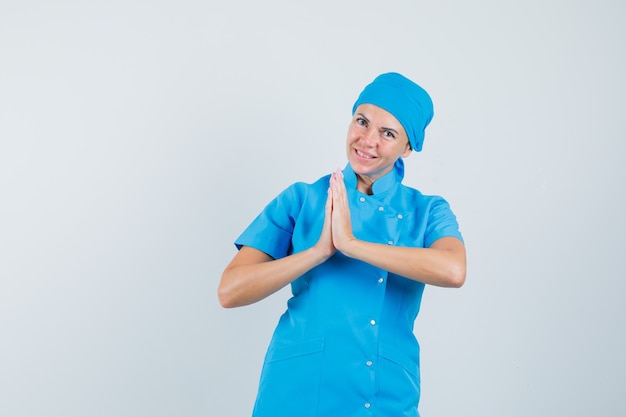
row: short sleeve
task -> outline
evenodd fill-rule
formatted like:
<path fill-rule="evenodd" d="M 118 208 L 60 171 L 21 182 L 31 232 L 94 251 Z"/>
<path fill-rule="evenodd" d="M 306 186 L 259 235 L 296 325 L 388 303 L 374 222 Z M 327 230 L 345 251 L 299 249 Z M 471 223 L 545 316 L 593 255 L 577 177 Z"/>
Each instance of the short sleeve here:
<path fill-rule="evenodd" d="M 459 230 L 459 226 L 455 215 L 452 211 L 447 201 L 440 197 L 436 197 L 430 207 L 428 218 L 428 222 L 424 238 L 425 247 L 429 247 L 437 240 L 443 237 L 455 237 L 463 241 L 462 233 Z"/>
<path fill-rule="evenodd" d="M 278 259 L 286 256 L 292 251 L 292 244 L 291 242 L 296 219 L 301 207 L 301 199 L 298 191 L 298 187 L 294 184 L 286 189 L 270 202 L 235 241 L 236 248 L 240 250 L 242 246 L 247 246 L 252 247 L 268 254 L 273 258 Z"/>

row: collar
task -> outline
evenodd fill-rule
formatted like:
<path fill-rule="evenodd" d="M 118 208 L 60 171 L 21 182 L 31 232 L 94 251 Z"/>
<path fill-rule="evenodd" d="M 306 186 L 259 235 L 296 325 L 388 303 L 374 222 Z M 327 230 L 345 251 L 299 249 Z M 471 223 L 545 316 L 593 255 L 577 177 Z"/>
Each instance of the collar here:
<path fill-rule="evenodd" d="M 398 158 L 392 170 L 374 182 L 372 186 L 372 193 L 375 195 L 383 193 L 391 189 L 395 185 L 402 182 L 404 175 L 404 163 L 402 158 Z M 357 178 L 356 174 L 348 163 L 343 171 L 344 175 L 344 180 L 347 189 L 356 189 L 357 185 Z"/>

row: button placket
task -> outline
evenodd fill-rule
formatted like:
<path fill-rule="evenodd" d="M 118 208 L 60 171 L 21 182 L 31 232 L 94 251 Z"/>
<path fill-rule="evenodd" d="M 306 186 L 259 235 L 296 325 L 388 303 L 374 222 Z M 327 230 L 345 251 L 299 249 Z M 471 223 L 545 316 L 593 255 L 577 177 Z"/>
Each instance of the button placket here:
<path fill-rule="evenodd" d="M 369 282 L 371 287 L 367 290 L 370 298 L 365 311 L 365 323 L 363 338 L 368 340 L 368 348 L 363 351 L 363 356 L 360 357 L 361 374 L 365 378 L 361 409 L 364 415 L 375 415 L 376 393 L 376 386 L 378 379 L 378 367 L 376 361 L 379 343 L 379 327 L 387 285 L 388 271 L 376 268 L 372 268 Z M 401 218 L 393 208 L 374 196 L 358 195 L 353 202 L 371 221 L 367 222 L 368 230 L 373 232 L 379 242 L 395 245 L 398 233 L 396 228 Z M 381 234 L 387 228 L 389 235 Z M 380 229 L 374 229 L 380 225 Z"/>

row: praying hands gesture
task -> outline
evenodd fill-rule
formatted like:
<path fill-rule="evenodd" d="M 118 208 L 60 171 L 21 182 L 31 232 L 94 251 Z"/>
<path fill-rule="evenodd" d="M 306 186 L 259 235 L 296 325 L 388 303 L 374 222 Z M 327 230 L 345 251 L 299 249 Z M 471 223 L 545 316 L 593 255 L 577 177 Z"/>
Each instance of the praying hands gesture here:
<path fill-rule="evenodd" d="M 326 259 L 334 254 L 336 250 L 343 251 L 355 238 L 352 232 L 352 227 L 349 207 L 345 185 L 343 179 L 343 174 L 341 170 L 337 169 L 331 176 L 329 184 L 328 195 L 325 208 L 325 218 L 321 235 L 317 245 L 322 254 Z"/>
<path fill-rule="evenodd" d="M 444 237 L 437 240 L 428 248 L 402 247 L 368 242 L 357 239 L 353 234 L 347 194 L 342 172 L 338 170 L 331 175 L 325 210 L 325 218 L 321 234 L 317 243 L 309 249 L 277 260 L 259 250 L 246 246 L 242 247 L 224 271 L 218 290 L 218 297 L 223 307 L 234 307 L 250 304 L 269 296 L 316 266 L 326 261 L 338 251 L 349 257 L 358 259 L 401 276 L 428 284 L 446 287 L 460 287 L 465 279 L 465 248 L 461 241 L 452 237 Z"/>

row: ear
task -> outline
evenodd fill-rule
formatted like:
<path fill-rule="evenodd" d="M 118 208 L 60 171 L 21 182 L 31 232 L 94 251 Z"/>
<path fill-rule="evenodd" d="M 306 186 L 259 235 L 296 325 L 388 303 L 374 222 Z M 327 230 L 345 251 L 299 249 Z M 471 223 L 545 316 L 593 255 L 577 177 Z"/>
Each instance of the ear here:
<path fill-rule="evenodd" d="M 402 154 L 401 155 L 402 158 L 406 158 L 407 157 L 411 154 L 412 150 L 409 142 L 407 142 L 406 147 Z"/>

